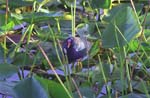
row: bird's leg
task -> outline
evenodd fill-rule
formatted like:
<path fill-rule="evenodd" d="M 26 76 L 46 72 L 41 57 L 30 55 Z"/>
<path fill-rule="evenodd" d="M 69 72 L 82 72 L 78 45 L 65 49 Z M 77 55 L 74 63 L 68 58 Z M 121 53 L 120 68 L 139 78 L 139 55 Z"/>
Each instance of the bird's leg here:
<path fill-rule="evenodd" d="M 77 65 L 77 71 L 80 71 L 81 70 L 83 66 L 82 67 L 82 63 L 81 59 L 79 59 L 77 60 L 78 64 L 77 63 L 78 67 Z"/>
<path fill-rule="evenodd" d="M 71 68 L 73 73 L 77 72 L 76 71 L 75 65 L 76 65 L 73 61 L 72 65 L 73 64 L 72 68 Z"/>

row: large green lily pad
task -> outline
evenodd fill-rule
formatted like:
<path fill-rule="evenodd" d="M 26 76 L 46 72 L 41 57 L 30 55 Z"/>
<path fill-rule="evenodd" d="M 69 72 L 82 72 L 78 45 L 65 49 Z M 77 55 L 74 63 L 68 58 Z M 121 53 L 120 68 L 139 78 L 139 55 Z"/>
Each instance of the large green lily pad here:
<path fill-rule="evenodd" d="M 119 11 L 114 15 L 113 15 L 110 21 L 110 22 L 104 31 L 102 35 L 102 45 L 104 48 L 108 48 L 117 47 L 117 46 L 121 47 L 125 45 L 133 38 L 139 33 L 141 32 L 141 26 L 137 17 L 136 16 L 136 15 L 131 7 L 127 6 L 128 7 L 122 7 L 124 8 L 118 7 L 121 9 L 116 9 L 116 11 Z"/>

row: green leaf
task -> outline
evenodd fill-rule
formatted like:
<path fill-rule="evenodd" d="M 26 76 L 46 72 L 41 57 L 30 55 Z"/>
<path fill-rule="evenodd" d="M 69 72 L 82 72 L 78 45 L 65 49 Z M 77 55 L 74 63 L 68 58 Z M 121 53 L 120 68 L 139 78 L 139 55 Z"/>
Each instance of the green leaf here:
<path fill-rule="evenodd" d="M 94 96 L 96 96 L 91 88 L 85 87 L 81 88 L 79 88 L 80 92 L 83 97 L 84 98 L 94 98 Z M 74 98 L 80 98 L 78 92 L 75 92 L 74 94 Z"/>
<path fill-rule="evenodd" d="M 5 25 L 0 27 L 1 30 L 6 31 L 11 30 L 15 25 L 13 21 L 10 21 L 9 23 Z"/>
<path fill-rule="evenodd" d="M 137 40 L 133 40 L 129 42 L 127 48 L 128 46 L 128 50 L 131 52 L 132 50 L 132 52 L 137 50 L 139 46 L 139 42 Z"/>
<path fill-rule="evenodd" d="M 105 84 L 105 82 L 102 74 L 98 71 L 93 71 L 92 79 L 92 83 L 94 83 L 92 84 L 99 83 L 97 84 L 100 91 L 102 88 Z"/>
<path fill-rule="evenodd" d="M 114 6 L 111 10 L 110 9 L 104 17 L 103 16 L 103 21 L 108 22 L 109 23 L 115 16 L 116 18 L 116 15 L 120 10 L 131 6 L 131 4 L 129 3 L 123 3 L 125 4 L 120 4 L 116 6 Z M 142 8 L 143 5 L 141 4 L 135 4 L 135 8 L 138 14 L 141 12 Z"/>
<path fill-rule="evenodd" d="M 5 11 L 1 10 L 0 11 L 0 18 L 1 22 L 0 20 L 0 26 L 1 26 L 5 24 Z"/>
<path fill-rule="evenodd" d="M 28 0 L 8 0 L 9 4 L 8 2 L 8 6 L 14 8 L 26 6 L 32 6 L 33 5 L 33 1 L 28 1 L 30 0 L 26 1 Z M 6 3 L 6 2 L 5 1 L 5 3 Z"/>
<path fill-rule="evenodd" d="M 5 51 L 7 53 L 8 52 L 6 48 L 3 47 L 5 46 L 1 44 L 0 47 L 0 64 L 3 64 L 4 62 L 11 63 L 11 59 L 9 57 L 5 57 L 4 55 Z"/>
<path fill-rule="evenodd" d="M 0 64 L 0 80 L 6 79 L 7 78 L 11 76 L 15 73 L 17 73 L 18 69 L 17 67 L 10 64 L 4 63 L 2 64 Z"/>
<path fill-rule="evenodd" d="M 99 52 L 100 48 L 100 41 L 98 40 L 96 41 L 95 41 L 91 48 L 89 52 L 89 54 L 91 58 L 97 54 Z"/>
<path fill-rule="evenodd" d="M 114 80 L 119 80 L 121 76 L 120 72 L 120 68 L 115 66 L 113 68 L 112 76 L 111 74 L 111 78 L 112 82 Z"/>
<path fill-rule="evenodd" d="M 104 64 L 106 63 L 102 64 L 102 68 L 102 69 L 98 67 L 99 68 L 93 71 L 92 80 L 93 83 L 98 82 L 100 83 L 98 84 L 100 89 L 102 89 L 103 85 L 104 87 L 105 81 L 106 78 L 107 80 L 106 81 L 108 81 L 109 80 L 111 76 L 110 71 L 111 69 L 109 68 L 113 65 L 108 64 Z M 97 66 L 101 66 L 101 65 L 97 65 Z M 104 72 L 105 73 L 103 73 L 103 72 Z M 104 77 L 103 75 L 104 74 Z"/>
<path fill-rule="evenodd" d="M 15 97 L 16 98 L 69 98 L 63 87 L 59 84 L 53 81 L 41 78 L 37 76 L 32 76 L 34 77 L 28 78 L 26 79 L 21 81 L 14 87 Z"/>
<path fill-rule="evenodd" d="M 124 8 L 120 8 L 120 10 L 112 17 L 110 22 L 102 34 L 102 45 L 104 48 L 108 48 L 117 47 L 117 46 L 121 47 L 127 44 L 131 39 L 135 37 L 135 35 L 136 35 L 141 32 L 141 25 L 140 25 L 136 16 L 132 9 L 133 8 L 127 7 L 122 7 Z"/>
<path fill-rule="evenodd" d="M 142 24 L 144 20 L 145 22 L 144 26 L 145 24 L 145 26 L 149 26 L 150 22 L 149 18 L 150 20 L 150 14 L 149 12 L 145 18 L 145 14 L 140 16 L 141 17 L 139 17 Z"/>
<path fill-rule="evenodd" d="M 29 13 L 21 14 L 17 15 L 19 14 L 11 14 L 12 17 L 14 17 L 19 20 L 25 21 L 31 23 L 39 22 L 43 21 L 47 21 L 52 18 L 55 18 L 63 16 L 63 13 L 61 12 L 51 12 L 47 13 L 39 12 L 32 12 L 34 13 Z"/>
<path fill-rule="evenodd" d="M 52 98 L 69 98 L 69 97 L 63 87 L 59 84 L 53 81 L 45 79 L 43 79 L 39 77 L 35 77 L 39 82 L 41 85 L 48 93 Z"/>
<path fill-rule="evenodd" d="M 13 56 L 13 64 L 19 66 L 29 66 L 33 64 L 34 60 L 34 59 L 29 56 L 29 54 L 25 53 L 16 53 L 14 58 Z"/>
<path fill-rule="evenodd" d="M 49 97 L 45 90 L 44 89 L 39 83 L 39 81 L 38 81 L 33 77 L 29 78 L 26 79 L 21 81 L 13 88 L 14 90 L 15 96 L 14 94 L 15 98 L 52 98 L 50 97 Z"/>
<path fill-rule="evenodd" d="M 145 94 L 148 92 L 150 92 L 150 84 L 145 81 L 140 81 L 142 82 L 137 81 L 133 81 L 132 83 L 133 87 L 134 90 L 135 88 L 135 90 Z"/>
<path fill-rule="evenodd" d="M 127 90 L 128 86 L 128 84 L 126 80 L 116 80 L 115 82 L 114 80 L 113 88 L 116 90 L 122 92 L 120 91 Z"/>
<path fill-rule="evenodd" d="M 91 6 L 91 7 L 95 9 L 100 8 L 109 9 L 112 5 L 112 1 L 110 0 L 90 0 Z"/>
<path fill-rule="evenodd" d="M 110 72 L 111 69 L 110 69 L 112 65 L 109 64 L 105 64 L 106 63 L 102 64 L 102 66 L 103 68 L 101 69 L 99 68 L 99 70 L 95 70 L 95 72 L 93 72 L 93 81 L 104 81 L 104 78 L 106 78 L 109 79 L 111 75 Z M 103 72 L 104 72 L 105 77 L 103 77 Z M 97 65 L 97 66 L 100 66 L 100 65 Z M 102 72 L 102 71 L 104 71 Z"/>
<path fill-rule="evenodd" d="M 141 51 L 149 52 L 150 50 L 150 44 L 147 42 L 141 42 L 140 44 L 138 40 L 133 40 L 129 42 L 127 46 L 129 51 L 129 52 L 133 52 L 137 50 L 138 49 Z"/>
<path fill-rule="evenodd" d="M 118 97 L 120 98 L 147 98 L 149 97 L 143 94 L 133 93 L 128 94 L 123 96 Z"/>
<path fill-rule="evenodd" d="M 108 97 L 112 98 L 115 98 L 117 96 L 113 94 L 109 94 L 111 95 L 105 95 L 99 98 L 110 98 Z"/>
<path fill-rule="evenodd" d="M 150 37 L 150 29 L 144 29 L 144 34 L 147 39 Z"/>
<path fill-rule="evenodd" d="M 0 45 L 0 63 L 3 63 L 4 61 L 4 51 L 5 51 L 3 47 Z"/>

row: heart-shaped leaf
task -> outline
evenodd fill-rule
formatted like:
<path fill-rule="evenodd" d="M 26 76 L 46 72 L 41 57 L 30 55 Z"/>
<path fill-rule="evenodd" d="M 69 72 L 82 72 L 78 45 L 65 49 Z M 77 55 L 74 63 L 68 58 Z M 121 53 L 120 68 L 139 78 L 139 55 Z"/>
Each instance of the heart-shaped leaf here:
<path fill-rule="evenodd" d="M 28 78 L 26 79 L 21 81 L 14 87 L 15 97 L 16 98 L 70 98 L 67 94 L 63 87 L 59 84 L 53 81 L 41 78 L 37 76 L 32 76 L 34 77 Z"/>
<path fill-rule="evenodd" d="M 17 73 L 18 69 L 17 67 L 10 64 L 4 63 L 2 64 L 0 64 L 0 80 L 5 79 L 11 76 L 15 73 Z"/>
<path fill-rule="evenodd" d="M 119 8 L 121 9 L 116 11 L 119 11 L 113 16 L 112 17 L 110 22 L 102 34 L 102 45 L 104 48 L 108 48 L 117 47 L 117 46 L 121 47 L 127 44 L 136 34 L 141 32 L 141 26 L 137 18 L 135 13 L 133 12 L 132 8 L 128 7 L 122 7 L 124 8 Z"/>

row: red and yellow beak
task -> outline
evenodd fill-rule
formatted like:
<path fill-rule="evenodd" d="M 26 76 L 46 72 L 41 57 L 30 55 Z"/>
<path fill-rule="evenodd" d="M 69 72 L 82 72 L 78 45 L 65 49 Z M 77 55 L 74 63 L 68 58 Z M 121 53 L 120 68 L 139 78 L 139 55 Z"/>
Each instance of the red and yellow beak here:
<path fill-rule="evenodd" d="M 70 48 L 71 44 L 71 42 L 67 42 L 67 48 Z"/>

